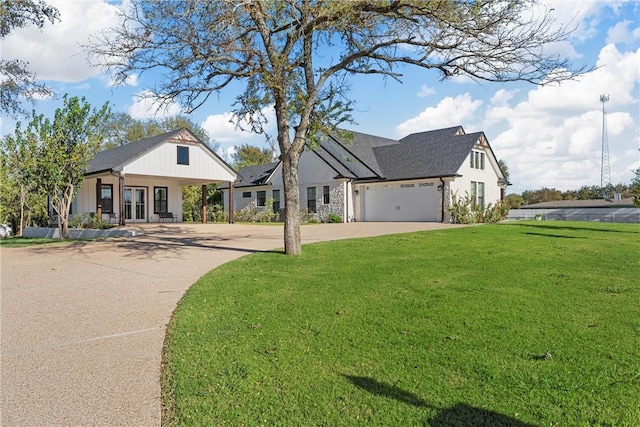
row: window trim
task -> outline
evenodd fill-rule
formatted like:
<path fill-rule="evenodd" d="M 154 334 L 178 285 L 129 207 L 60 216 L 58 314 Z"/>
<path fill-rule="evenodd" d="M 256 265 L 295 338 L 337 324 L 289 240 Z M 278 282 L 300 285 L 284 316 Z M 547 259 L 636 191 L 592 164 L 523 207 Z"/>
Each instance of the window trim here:
<path fill-rule="evenodd" d="M 154 204 L 154 214 L 165 213 L 169 212 L 168 205 L 168 187 L 164 186 L 154 186 L 153 202 Z M 159 210 L 158 208 L 158 202 L 162 202 L 164 200 L 160 199 L 160 200 L 156 199 L 157 190 L 161 190 L 163 189 L 165 193 L 165 200 L 164 198 L 165 206 L 165 210 L 161 210 L 162 206 L 161 205 Z"/>
<path fill-rule="evenodd" d="M 317 211 L 316 189 L 316 187 L 307 187 L 307 211 L 309 212 L 316 213 Z M 309 197 L 312 191 L 313 196 Z"/>
<path fill-rule="evenodd" d="M 113 184 L 110 184 L 104 183 L 102 184 L 101 185 L 101 201 L 102 213 L 106 214 L 109 213 L 109 214 L 114 212 L 113 209 L 114 204 L 113 201 L 114 196 L 113 189 Z M 105 199 L 103 195 L 103 192 L 105 189 L 109 189 L 111 195 L 110 199 L 111 205 L 109 209 L 105 209 Z"/>
<path fill-rule="evenodd" d="M 182 146 L 178 145 L 177 148 L 177 164 L 180 165 L 189 165 L 190 158 L 189 153 L 189 147 L 187 146 Z M 184 157 L 185 155 L 186 153 L 186 158 Z"/>
<path fill-rule="evenodd" d="M 256 204 L 258 207 L 262 207 L 266 206 L 266 190 L 259 190 L 257 191 L 256 192 Z"/>
<path fill-rule="evenodd" d="M 481 170 L 485 170 L 485 153 L 482 151 L 476 150 L 472 150 L 470 154 L 470 168 L 475 169 Z"/>
<path fill-rule="evenodd" d="M 273 190 L 272 191 L 273 206 L 273 211 L 277 213 L 280 209 L 280 189 L 275 189 Z"/>
<path fill-rule="evenodd" d="M 475 207 L 480 206 L 478 207 L 485 208 L 485 182 L 475 181 L 471 181 L 471 188 L 472 206 Z"/>
<path fill-rule="evenodd" d="M 250 191 L 246 192 L 242 192 L 242 198 L 251 198 L 252 196 L 252 192 Z"/>
<path fill-rule="evenodd" d="M 328 185 L 324 186 L 323 187 L 323 204 L 327 205 L 330 204 L 330 186 Z"/>

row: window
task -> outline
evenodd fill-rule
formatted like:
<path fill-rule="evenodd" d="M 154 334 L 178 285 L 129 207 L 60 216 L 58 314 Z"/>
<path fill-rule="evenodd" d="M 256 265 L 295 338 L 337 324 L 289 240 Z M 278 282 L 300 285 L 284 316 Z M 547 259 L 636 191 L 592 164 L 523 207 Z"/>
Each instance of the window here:
<path fill-rule="evenodd" d="M 168 212 L 168 191 L 167 187 L 154 187 L 154 213 L 164 213 Z"/>
<path fill-rule="evenodd" d="M 477 193 L 477 182 L 473 181 L 471 181 L 471 195 L 473 207 L 474 206 L 476 205 Z"/>
<path fill-rule="evenodd" d="M 273 200 L 273 211 L 277 213 L 280 209 L 280 190 L 273 190 L 272 194 Z"/>
<path fill-rule="evenodd" d="M 330 187 L 328 186 L 324 186 L 323 189 L 323 204 L 329 204 L 330 202 Z"/>
<path fill-rule="evenodd" d="M 484 192 L 484 183 L 482 182 L 478 182 L 477 193 L 477 205 L 482 208 L 484 208 L 484 201 L 485 197 Z"/>
<path fill-rule="evenodd" d="M 308 187 L 307 190 L 307 206 L 308 212 L 313 212 L 314 214 L 317 210 L 316 205 L 316 188 L 314 187 Z"/>
<path fill-rule="evenodd" d="M 471 181 L 471 195 L 474 208 L 476 205 L 484 209 L 485 199 L 485 184 L 482 182 Z"/>
<path fill-rule="evenodd" d="M 243 192 L 242 195 L 243 198 L 251 198 L 251 194 L 253 193 L 250 192 Z"/>
<path fill-rule="evenodd" d="M 470 154 L 470 167 L 476 169 L 484 170 L 485 168 L 485 153 L 477 151 L 472 151 Z"/>
<path fill-rule="evenodd" d="M 257 206 L 261 206 L 262 207 L 266 205 L 266 191 L 257 191 Z"/>
<path fill-rule="evenodd" d="M 179 146 L 177 148 L 177 164 L 184 165 L 189 165 L 189 147 Z"/>
<path fill-rule="evenodd" d="M 102 184 L 101 189 L 101 204 L 103 213 L 113 213 L 113 184 Z"/>

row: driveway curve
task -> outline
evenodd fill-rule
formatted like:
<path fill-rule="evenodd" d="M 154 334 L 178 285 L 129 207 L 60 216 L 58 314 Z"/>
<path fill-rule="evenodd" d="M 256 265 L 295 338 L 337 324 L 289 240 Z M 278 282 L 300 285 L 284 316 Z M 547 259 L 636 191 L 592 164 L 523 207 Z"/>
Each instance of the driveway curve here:
<path fill-rule="evenodd" d="M 176 305 L 186 290 L 205 273 L 222 264 L 252 252 L 276 249 L 283 246 L 283 226 L 208 224 L 154 224 L 141 227 L 142 234 L 134 237 L 9 249 L 1 247 L 0 320 L 0 426 L 159 426 L 161 421 L 159 375 L 165 328 Z M 303 243 L 445 228 L 453 226 L 437 223 L 346 223 L 302 226 Z"/>

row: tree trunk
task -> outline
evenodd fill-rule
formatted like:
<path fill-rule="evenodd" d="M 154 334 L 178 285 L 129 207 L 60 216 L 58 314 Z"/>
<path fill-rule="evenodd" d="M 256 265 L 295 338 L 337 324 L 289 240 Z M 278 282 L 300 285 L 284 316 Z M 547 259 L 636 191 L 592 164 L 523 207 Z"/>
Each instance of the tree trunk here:
<path fill-rule="evenodd" d="M 299 212 L 300 208 L 298 180 L 298 164 L 300 155 L 293 150 L 289 150 L 282 158 L 283 163 L 282 172 L 285 197 L 284 246 L 285 244 L 285 254 L 290 255 L 297 255 L 301 254 L 301 248 Z"/>
<path fill-rule="evenodd" d="M 25 199 L 26 197 L 25 192 L 24 185 L 20 185 L 20 216 L 19 229 L 17 235 L 19 236 L 23 236 L 24 222 L 24 211 Z"/>

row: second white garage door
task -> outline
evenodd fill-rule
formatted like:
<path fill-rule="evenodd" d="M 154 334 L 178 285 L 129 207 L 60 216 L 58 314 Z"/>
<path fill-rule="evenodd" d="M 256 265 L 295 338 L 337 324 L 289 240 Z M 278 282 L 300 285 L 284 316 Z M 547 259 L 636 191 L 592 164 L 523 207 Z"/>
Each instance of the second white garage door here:
<path fill-rule="evenodd" d="M 362 221 L 374 222 L 379 221 L 396 221 L 400 222 L 407 221 L 438 221 L 439 199 L 439 193 L 435 183 L 412 183 L 406 184 L 368 185 L 362 187 L 361 197 L 362 215 Z"/>

